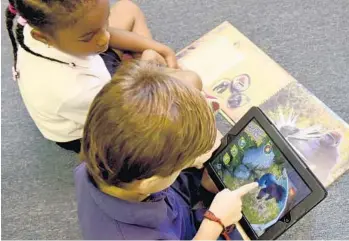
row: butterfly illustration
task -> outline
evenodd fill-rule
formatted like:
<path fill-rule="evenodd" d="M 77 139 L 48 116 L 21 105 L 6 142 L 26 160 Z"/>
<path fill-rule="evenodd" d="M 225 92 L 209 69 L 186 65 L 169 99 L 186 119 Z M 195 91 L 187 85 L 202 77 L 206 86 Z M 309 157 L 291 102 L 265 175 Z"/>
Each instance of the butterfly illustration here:
<path fill-rule="evenodd" d="M 222 79 L 218 85 L 214 86 L 213 91 L 219 94 L 220 94 L 224 93 L 228 88 L 231 94 L 228 98 L 227 103 L 227 107 L 231 109 L 241 107 L 249 103 L 251 100 L 247 95 L 242 92 L 246 91 L 250 86 L 251 82 L 249 75 L 245 74 L 241 74 L 241 75 L 235 77 L 231 80 L 232 79 Z"/>

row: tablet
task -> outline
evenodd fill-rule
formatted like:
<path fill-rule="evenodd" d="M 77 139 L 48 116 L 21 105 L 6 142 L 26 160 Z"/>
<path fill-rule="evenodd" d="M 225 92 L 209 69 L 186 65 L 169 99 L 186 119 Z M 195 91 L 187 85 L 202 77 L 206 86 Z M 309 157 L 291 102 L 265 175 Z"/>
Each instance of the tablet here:
<path fill-rule="evenodd" d="M 326 197 L 326 190 L 274 126 L 258 107 L 252 107 L 235 125 L 222 140 L 222 144 L 213 154 L 206 166 L 211 177 L 220 190 L 226 188 L 233 190 L 245 184 L 257 181 L 260 186 L 243 197 L 243 219 L 239 222 L 251 239 L 275 239 L 284 232 Z"/>

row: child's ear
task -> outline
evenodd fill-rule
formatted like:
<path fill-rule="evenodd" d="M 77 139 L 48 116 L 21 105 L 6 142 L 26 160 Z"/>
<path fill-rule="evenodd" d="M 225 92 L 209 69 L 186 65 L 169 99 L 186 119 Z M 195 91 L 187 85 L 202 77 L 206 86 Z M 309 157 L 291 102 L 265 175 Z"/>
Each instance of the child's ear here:
<path fill-rule="evenodd" d="M 148 188 L 152 186 L 160 179 L 156 176 L 152 176 L 152 177 L 145 179 L 139 181 L 138 186 L 140 190 L 145 190 L 150 189 Z"/>
<path fill-rule="evenodd" d="M 41 42 L 49 46 L 51 45 L 50 37 L 38 30 L 34 29 L 31 32 L 31 36 L 36 40 Z"/>

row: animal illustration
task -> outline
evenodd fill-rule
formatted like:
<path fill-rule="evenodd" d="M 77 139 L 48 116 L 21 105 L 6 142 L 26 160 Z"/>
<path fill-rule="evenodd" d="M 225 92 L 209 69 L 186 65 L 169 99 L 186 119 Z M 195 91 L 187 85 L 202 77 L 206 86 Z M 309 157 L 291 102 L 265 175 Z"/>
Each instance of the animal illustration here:
<path fill-rule="evenodd" d="M 281 133 L 293 147 L 300 156 L 315 174 L 322 183 L 326 182 L 331 171 L 336 164 L 340 162 L 340 155 L 339 146 L 343 137 L 341 133 L 335 130 L 323 130 L 320 125 L 314 125 L 304 128 L 297 127 L 297 121 L 298 117 L 292 109 L 287 116 L 283 114 L 281 109 L 279 109 L 279 115 L 275 123 Z"/>
<path fill-rule="evenodd" d="M 274 159 L 275 155 L 270 144 L 265 144 L 267 145 L 262 145 L 256 148 L 252 148 L 247 150 L 244 154 L 244 156 L 242 160 L 242 163 L 247 166 L 251 169 L 266 169 L 270 167 L 274 162 Z"/>
<path fill-rule="evenodd" d="M 240 165 L 236 167 L 233 174 L 237 178 L 245 180 L 249 179 L 249 177 L 253 174 L 255 170 L 261 170 L 270 168 L 270 166 L 274 163 L 274 159 L 275 155 L 270 144 L 265 144 L 267 145 L 262 145 L 256 148 L 252 148 L 247 150 L 244 154 L 244 156 Z"/>
<path fill-rule="evenodd" d="M 229 79 L 225 79 L 221 80 L 221 82 L 213 88 L 213 91 L 219 94 L 220 94 L 224 93 L 228 88 L 231 94 L 228 99 L 227 102 L 227 107 L 231 109 L 237 108 L 245 105 L 250 102 L 250 98 L 242 92 L 246 91 L 249 87 L 251 83 L 250 77 L 246 74 L 242 74 L 242 75 L 237 76 L 231 80 Z"/>
<path fill-rule="evenodd" d="M 224 172 L 223 168 L 222 163 L 218 162 L 216 163 L 215 164 L 215 169 L 218 175 L 222 179 L 224 178 L 223 173 L 224 175 L 223 171 Z"/>
<path fill-rule="evenodd" d="M 214 164 L 216 172 L 220 176 L 223 181 L 224 179 L 225 173 L 229 173 L 229 174 L 233 173 L 234 166 L 232 164 L 231 166 L 231 161 L 234 157 L 234 152 L 228 152 L 224 154 L 221 161 L 217 162 Z"/>
<path fill-rule="evenodd" d="M 274 224 L 283 216 L 286 209 L 286 205 L 289 199 L 289 192 L 292 188 L 290 185 L 287 170 L 284 168 L 282 171 L 282 175 L 278 179 L 270 173 L 266 173 L 260 177 L 257 181 L 261 185 L 262 189 L 267 187 L 268 184 L 270 188 L 271 187 L 278 185 L 278 186 L 283 188 L 282 192 L 280 187 L 275 196 L 278 196 L 275 199 L 279 209 L 278 215 L 274 218 L 273 219 L 268 221 L 269 222 L 257 223 L 251 223 L 251 225 L 255 232 L 260 235 L 268 228 Z M 272 194 L 272 198 L 274 198 L 273 196 Z M 276 188 L 271 188 L 274 189 Z"/>
<path fill-rule="evenodd" d="M 286 197 L 286 190 L 283 186 L 279 185 L 274 175 L 270 173 L 265 173 L 259 180 L 257 179 L 259 186 L 263 188 L 260 191 L 257 196 L 257 199 L 261 199 L 267 196 L 266 199 L 267 200 L 274 198 L 275 199 L 277 203 L 284 202 L 284 201 Z"/>

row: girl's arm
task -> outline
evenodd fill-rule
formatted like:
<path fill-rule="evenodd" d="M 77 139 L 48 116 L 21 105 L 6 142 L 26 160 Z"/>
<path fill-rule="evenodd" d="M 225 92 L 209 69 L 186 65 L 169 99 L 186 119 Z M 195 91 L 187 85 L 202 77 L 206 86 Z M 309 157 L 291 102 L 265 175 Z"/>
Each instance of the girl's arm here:
<path fill-rule="evenodd" d="M 161 55 L 165 59 L 167 63 L 170 68 L 177 68 L 177 61 L 175 56 L 175 52 L 169 47 L 154 40 L 150 39 L 129 31 L 112 28 L 109 28 L 108 30 L 110 34 L 110 40 L 109 45 L 113 48 L 123 50 L 128 50 L 133 52 L 137 52 L 141 53 L 147 49 L 151 49 L 155 51 Z"/>

